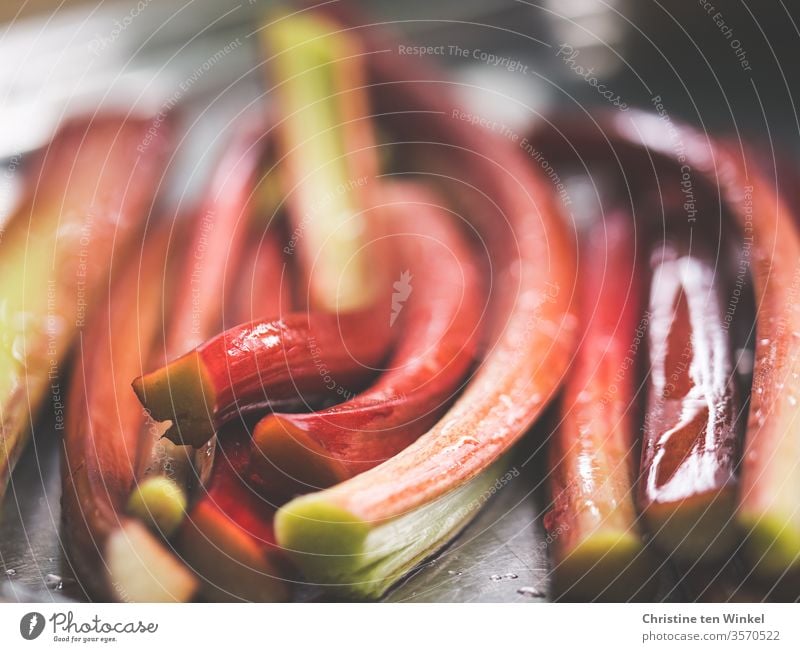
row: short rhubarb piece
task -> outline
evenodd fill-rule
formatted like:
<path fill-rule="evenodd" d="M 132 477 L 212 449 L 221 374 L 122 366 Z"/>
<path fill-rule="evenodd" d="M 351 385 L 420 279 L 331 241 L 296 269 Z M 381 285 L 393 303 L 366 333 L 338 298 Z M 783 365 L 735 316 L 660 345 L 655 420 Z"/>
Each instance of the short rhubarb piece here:
<path fill-rule="evenodd" d="M 197 580 L 181 561 L 167 551 L 145 526 L 138 521 L 129 519 L 122 522 L 119 527 L 110 533 L 105 548 L 105 556 L 115 600 L 121 602 L 186 602 L 193 596 L 197 587 Z"/>
<path fill-rule="evenodd" d="M 687 561 L 726 557 L 738 541 L 734 525 L 737 483 L 735 472 L 738 456 L 736 420 L 740 408 L 736 390 L 731 337 L 725 325 L 725 285 L 712 255 L 695 242 L 690 254 L 675 243 L 667 242 L 654 248 L 649 310 L 651 315 L 648 343 L 649 365 L 648 401 L 645 419 L 638 500 L 647 526 L 657 544 L 666 552 Z"/>
<path fill-rule="evenodd" d="M 71 380 L 64 440 L 62 511 L 64 537 L 70 560 L 82 585 L 96 598 L 144 601 L 189 600 L 197 588 L 196 578 L 146 527 L 126 515 L 125 511 L 135 479 L 136 457 L 145 417 L 129 386 L 130 378 L 140 372 L 161 332 L 161 302 L 152 290 L 161 286 L 168 233 L 165 228 L 145 240 L 141 251 L 126 264 L 115 265 L 106 303 L 93 311 L 87 331 L 80 343 Z"/>
<path fill-rule="evenodd" d="M 554 552 L 555 594 L 564 599 L 623 600 L 645 597 L 651 573 L 634 503 L 636 435 L 634 424 L 636 405 L 636 358 L 639 347 L 643 347 L 646 325 L 641 309 L 641 274 L 636 263 L 636 242 L 632 218 L 619 210 L 608 213 L 584 234 L 579 277 L 580 316 L 585 329 L 562 400 L 560 426 L 552 438 L 550 452 L 550 480 L 554 506 L 545 519 Z"/>
<path fill-rule="evenodd" d="M 150 137 L 149 145 L 140 152 L 136 150 L 148 137 L 148 121 L 99 114 L 89 121 L 75 120 L 60 129 L 47 149 L 33 154 L 25 179 L 24 199 L 9 220 L 0 245 L 0 497 L 4 492 L 8 477 L 28 438 L 30 416 L 36 414 L 47 395 L 78 332 L 85 326 L 87 312 L 94 308 L 99 289 L 104 286 L 111 261 L 124 257 L 135 237 L 144 229 L 148 210 L 164 166 L 166 143 L 162 135 Z"/>
<path fill-rule="evenodd" d="M 401 331 L 401 341 L 376 384 L 352 399 L 321 411 L 295 414 L 269 414 L 261 420 L 253 432 L 254 443 L 263 457 L 264 473 L 283 474 L 289 481 L 300 485 L 299 491 L 324 487 L 376 466 L 407 446 L 435 423 L 457 394 L 475 358 L 485 295 L 471 250 L 454 216 L 442 208 L 439 197 L 413 184 L 397 184 L 386 191 L 390 221 L 389 241 L 397 252 L 402 273 L 395 286 L 396 310 L 386 317 Z"/>

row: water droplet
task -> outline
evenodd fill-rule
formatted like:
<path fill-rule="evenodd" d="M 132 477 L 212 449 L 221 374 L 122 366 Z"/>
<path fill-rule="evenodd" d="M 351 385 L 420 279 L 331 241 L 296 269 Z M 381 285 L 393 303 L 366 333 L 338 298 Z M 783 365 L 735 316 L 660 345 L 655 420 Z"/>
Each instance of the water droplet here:
<path fill-rule="evenodd" d="M 11 577 L 15 576 L 17 572 L 16 571 L 15 569 L 8 569 L 4 572 L 7 577 Z"/>
<path fill-rule="evenodd" d="M 763 346 L 767 346 L 770 344 L 770 340 L 767 338 L 761 338 L 763 339 L 759 340 L 759 344 Z"/>
<path fill-rule="evenodd" d="M 539 598 L 545 597 L 545 593 L 534 587 L 526 586 L 518 589 L 517 592 L 519 594 L 526 597 Z"/>
<path fill-rule="evenodd" d="M 490 576 L 490 580 L 494 581 L 498 581 L 502 580 L 502 576 L 498 574 L 493 574 Z"/>
<path fill-rule="evenodd" d="M 797 400 L 795 396 L 791 395 L 790 394 L 787 398 L 788 401 L 791 406 L 796 406 L 797 404 Z"/>
<path fill-rule="evenodd" d="M 460 570 L 448 570 L 448 574 L 452 576 L 458 576 L 462 575 L 462 571 Z"/>
<path fill-rule="evenodd" d="M 57 590 L 61 590 L 63 587 L 63 581 L 60 575 L 54 574 L 47 574 L 45 577 L 45 584 L 47 588 Z"/>
<path fill-rule="evenodd" d="M 504 580 L 505 579 L 517 579 L 518 575 L 517 574 L 512 572 L 508 572 L 503 575 Z"/>

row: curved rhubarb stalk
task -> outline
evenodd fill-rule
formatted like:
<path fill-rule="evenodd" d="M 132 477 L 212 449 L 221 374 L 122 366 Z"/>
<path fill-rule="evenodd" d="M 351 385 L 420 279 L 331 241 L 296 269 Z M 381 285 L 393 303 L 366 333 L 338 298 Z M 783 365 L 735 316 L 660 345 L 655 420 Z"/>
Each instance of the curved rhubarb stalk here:
<path fill-rule="evenodd" d="M 544 518 L 555 550 L 555 593 L 561 596 L 611 600 L 629 599 L 642 591 L 650 575 L 633 498 L 636 440 L 635 431 L 636 353 L 643 340 L 648 317 L 641 314 L 641 274 L 637 268 L 633 219 L 626 214 L 615 210 L 589 229 L 584 239 L 586 251 L 581 251 L 579 273 L 580 313 L 585 332 L 562 399 L 562 422 L 550 446 L 553 508 Z"/>
<path fill-rule="evenodd" d="M 186 601 L 194 594 L 197 583 L 193 575 L 138 521 L 126 517 L 123 512 L 135 478 L 136 456 L 144 415 L 129 387 L 129 378 L 141 370 L 161 330 L 161 302 L 151 293 L 161 286 L 167 233 L 165 229 L 143 243 L 143 251 L 126 265 L 109 286 L 107 302 L 93 317 L 85 337 L 81 340 L 71 381 L 65 433 L 62 508 L 67 549 L 80 581 L 88 586 L 92 595 L 126 601 Z"/>
<path fill-rule="evenodd" d="M 208 194 L 187 234 L 191 242 L 179 262 L 177 278 L 170 291 L 173 296 L 167 308 L 171 316 L 167 326 L 165 347 L 159 365 L 193 348 L 220 331 L 223 321 L 223 305 L 227 265 L 238 262 L 245 244 L 250 208 L 258 181 L 263 148 L 258 144 L 264 128 L 249 125 L 235 134 L 225 151 L 213 176 Z M 162 436 L 160 429 L 154 428 L 147 432 L 137 482 L 129 503 L 129 511 L 146 522 L 150 522 L 167 538 L 175 532 L 183 517 L 187 501 L 186 493 L 194 474 L 191 449 L 176 444 Z M 178 238 L 179 245 L 184 246 L 183 238 Z"/>
<path fill-rule="evenodd" d="M 146 214 L 164 168 L 166 142 L 161 136 L 149 137 L 147 121 L 107 115 L 68 123 L 55 136 L 48 149 L 33 156 L 25 198 L 9 221 L 0 244 L 0 497 L 4 492 L 9 473 L 27 441 L 30 420 L 52 389 L 57 430 L 64 427 L 58 379 L 60 366 L 77 333 L 83 328 L 87 310 L 94 307 L 95 297 L 106 278 L 111 259 L 124 255 L 146 223 Z M 148 139 L 150 145 L 137 152 Z"/>
<path fill-rule="evenodd" d="M 382 359 L 386 350 L 384 337 L 372 338 L 371 320 L 360 313 L 333 315 L 321 313 L 300 314 L 294 313 L 280 319 L 255 321 L 228 330 L 160 369 L 136 379 L 132 385 L 141 402 L 156 421 L 173 421 L 164 435 L 173 441 L 200 447 L 209 440 L 220 426 L 240 414 L 257 411 L 287 403 L 348 394 L 362 386 L 374 373 L 373 369 Z"/>
<path fill-rule="evenodd" d="M 660 117 L 632 112 L 600 121 L 598 131 L 587 130 L 586 120 L 557 126 L 563 137 L 591 148 L 595 156 L 634 158 L 640 172 L 654 163 L 662 166 L 665 160 L 673 175 L 681 168 L 691 180 L 703 182 L 724 201 L 724 208 L 737 224 L 748 255 L 746 261 L 752 274 L 757 314 L 753 380 L 742 464 L 736 520 L 748 535 L 745 546 L 758 572 L 770 581 L 791 571 L 800 572 L 800 509 L 797 498 L 800 493 L 800 430 L 796 427 L 800 413 L 800 304 L 797 300 L 797 262 L 800 258 L 800 241 L 793 212 L 774 187 L 744 155 L 741 148 L 722 145 L 689 128 L 674 123 L 666 130 Z M 584 157 L 593 154 L 582 150 Z"/>
<path fill-rule="evenodd" d="M 725 300 L 723 284 L 717 279 L 714 258 L 695 243 L 690 254 L 681 255 L 679 246 L 669 243 L 655 247 L 653 254 L 653 277 L 650 291 L 649 374 L 648 404 L 645 418 L 639 490 L 639 504 L 648 527 L 660 547 L 686 560 L 718 558 L 728 553 L 737 542 L 733 530 L 737 483 L 735 476 L 738 448 L 736 424 L 739 408 L 734 380 L 731 338 L 724 321 Z"/>
<path fill-rule="evenodd" d="M 440 207 L 439 198 L 410 183 L 387 187 L 391 228 L 390 242 L 405 270 L 395 285 L 396 309 L 389 318 L 402 330 L 401 342 L 375 385 L 352 399 L 322 411 L 297 414 L 270 414 L 259 422 L 253 433 L 254 443 L 270 463 L 297 483 L 316 488 L 330 485 L 373 467 L 396 454 L 433 425 L 455 395 L 474 360 L 483 302 L 478 270 L 468 244 L 460 233 L 454 217 Z"/>
<path fill-rule="evenodd" d="M 483 492 L 496 481 L 494 464 L 525 432 L 557 390 L 572 353 L 576 320 L 569 310 L 574 276 L 574 251 L 559 212 L 540 178 L 506 141 L 452 118 L 448 84 L 421 77 L 417 66 L 410 67 L 386 45 L 391 39 L 379 31 L 363 30 L 371 76 L 379 89 L 374 96 L 386 105 L 388 129 L 422 144 L 424 155 L 415 159 L 415 170 L 425 173 L 432 164 L 454 183 L 461 195 L 479 199 L 465 207 L 468 215 L 491 250 L 493 282 L 500 291 L 492 295 L 491 350 L 461 397 L 433 428 L 395 457 L 334 487 L 293 500 L 279 510 L 275 520 L 278 542 L 290 552 L 309 580 L 362 596 L 379 595 L 421 559 L 443 546 L 478 510 Z"/>

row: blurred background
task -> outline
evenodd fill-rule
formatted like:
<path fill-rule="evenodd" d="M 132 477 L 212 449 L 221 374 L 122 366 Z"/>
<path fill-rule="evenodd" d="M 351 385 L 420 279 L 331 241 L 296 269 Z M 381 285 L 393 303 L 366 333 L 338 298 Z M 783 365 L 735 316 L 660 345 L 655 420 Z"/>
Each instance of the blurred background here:
<path fill-rule="evenodd" d="M 464 102 L 519 129 L 547 112 L 629 106 L 665 109 L 672 119 L 683 119 L 707 130 L 775 147 L 791 160 L 800 150 L 800 120 L 797 106 L 800 6 L 786 0 L 479 0 L 375 0 L 350 3 L 397 31 L 399 42 L 433 48 L 426 56 L 461 82 Z M 257 35 L 259 21 L 274 3 L 256 0 L 142 0 L 130 1 L 24 0 L 0 4 L 0 227 L 15 201 L 15 170 L 26 153 L 46 143 L 58 123 L 73 113 L 115 108 L 154 114 L 181 105 L 181 139 L 173 172 L 180 182 L 171 185 L 177 209 L 194 198 L 235 117 L 245 111 L 263 111 L 267 98 Z M 435 570 L 424 569 L 398 589 L 389 599 L 466 600 L 519 600 L 545 597 L 537 588 L 520 595 L 517 586 L 541 587 L 547 564 L 536 498 L 526 501 L 530 487 L 521 485 L 472 525 L 471 545 Z M 70 595 L 68 577 L 63 576 L 57 530 L 59 511 L 58 446 L 53 432 L 37 432 L 38 457 L 31 449 L 19 465 L 6 499 L 0 533 L 0 598 L 60 599 Z M 488 581 L 501 571 L 516 582 Z M 475 88 L 493 88 L 499 93 L 476 92 Z"/>
<path fill-rule="evenodd" d="M 679 117 L 716 131 L 735 131 L 751 137 L 771 136 L 787 149 L 796 149 L 799 125 L 794 96 L 799 74 L 794 63 L 800 39 L 797 3 L 771 0 L 754 3 L 737 0 L 429 0 L 354 2 L 380 22 L 392 23 L 397 31 L 420 45 L 445 45 L 444 54 L 429 55 L 465 80 L 483 86 L 495 86 L 539 111 L 554 107 L 605 106 L 609 103 L 589 82 L 592 76 L 630 106 L 652 106 L 653 96 L 660 96 L 673 119 Z M 29 0 L 0 5 L 0 115 L 3 124 L 15 127 L 0 134 L 0 160 L 35 146 L 64 111 L 102 104 L 120 104 L 145 110 L 176 98 L 185 103 L 195 102 L 211 115 L 245 96 L 258 97 L 263 87 L 255 30 L 260 16 L 275 3 L 265 0 L 139 0 L 133 1 Z M 456 55 L 450 46 L 482 50 L 516 65 Z M 485 108 L 499 113 L 511 111 L 500 104 Z M 229 51 L 217 57 L 213 55 L 227 46 Z"/>

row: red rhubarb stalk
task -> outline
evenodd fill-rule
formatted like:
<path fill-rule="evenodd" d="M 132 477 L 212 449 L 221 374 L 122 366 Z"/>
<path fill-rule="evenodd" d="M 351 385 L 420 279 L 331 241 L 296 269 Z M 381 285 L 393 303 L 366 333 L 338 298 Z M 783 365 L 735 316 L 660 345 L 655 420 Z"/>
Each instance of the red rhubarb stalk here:
<path fill-rule="evenodd" d="M 724 283 L 719 280 L 714 257 L 695 242 L 690 254 L 670 242 L 657 246 L 652 254 L 653 272 L 650 294 L 649 373 L 648 401 L 643 437 L 639 503 L 649 530 L 662 548 L 687 560 L 726 556 L 738 540 L 733 531 L 737 482 L 735 476 L 738 448 L 736 424 L 739 408 L 735 387 L 732 343 L 724 321 L 726 302 Z"/>
<path fill-rule="evenodd" d="M 373 467 L 399 452 L 434 424 L 456 394 L 475 357 L 483 299 L 474 258 L 454 216 L 441 207 L 440 198 L 410 184 L 401 184 L 387 188 L 387 198 L 390 202 L 391 246 L 397 251 L 403 272 L 395 285 L 395 309 L 387 318 L 401 330 L 400 344 L 375 385 L 352 399 L 322 411 L 297 414 L 270 414 L 260 421 L 254 432 L 253 441 L 270 465 L 264 472 L 281 473 L 301 485 L 320 488 L 342 480 Z"/>
<path fill-rule="evenodd" d="M 643 345 L 648 316 L 641 314 L 641 274 L 635 262 L 636 244 L 633 220 L 625 212 L 611 212 L 584 234 L 585 247 L 580 251 L 579 288 L 580 315 L 585 331 L 562 398 L 562 421 L 551 445 L 551 482 L 554 505 L 545 520 L 555 554 L 555 589 L 558 596 L 613 600 L 630 599 L 645 588 L 650 575 L 633 498 L 636 440 L 634 421 L 636 414 L 636 358 L 639 347 Z"/>
<path fill-rule="evenodd" d="M 130 392 L 129 379 L 141 371 L 161 330 L 161 303 L 156 292 L 163 280 L 167 233 L 165 229 L 146 239 L 140 252 L 128 264 L 116 266 L 105 304 L 94 313 L 86 333 L 81 339 L 71 380 L 65 433 L 62 507 L 65 537 L 70 558 L 80 580 L 94 597 L 127 601 L 184 601 L 191 597 L 197 587 L 195 578 L 139 521 L 125 517 L 124 510 L 135 479 L 136 457 L 144 416 L 135 396 Z"/>
<path fill-rule="evenodd" d="M 278 319 L 254 321 L 228 330 L 160 369 L 138 378 L 132 383 L 137 396 L 156 421 L 173 421 L 165 435 L 176 443 L 181 442 L 199 447 L 209 440 L 221 425 L 239 415 L 285 404 L 346 395 L 359 389 L 374 373 L 374 368 L 384 358 L 385 344 L 382 338 L 373 339 L 369 319 L 358 313 L 335 315 L 321 313 L 293 314 Z"/>
<path fill-rule="evenodd" d="M 740 484 L 736 520 L 747 536 L 744 547 L 757 572 L 770 582 L 788 574 L 795 577 L 800 571 L 800 508 L 796 497 L 800 494 L 800 429 L 796 428 L 800 413 L 800 304 L 797 300 L 797 266 L 800 254 L 797 220 L 790 207 L 753 162 L 759 160 L 736 147 L 721 144 L 690 128 L 671 122 L 671 129 L 665 131 L 662 117 L 631 113 L 599 121 L 600 129 L 594 132 L 585 121 L 557 125 L 560 133 L 572 143 L 578 143 L 583 157 L 618 157 L 640 175 L 646 171 L 668 169 L 672 182 L 679 183 L 685 173 L 698 190 L 705 188 L 722 200 L 724 209 L 738 227 L 742 241 L 744 261 L 752 275 L 756 309 L 756 330 L 753 378 L 747 427 L 740 469 Z"/>
<path fill-rule="evenodd" d="M 274 508 L 256 494 L 246 481 L 247 470 L 251 461 L 252 445 L 249 433 L 241 424 L 234 423 L 220 431 L 212 472 L 184 522 L 177 540 L 185 560 L 203 582 L 202 594 L 208 599 L 218 601 L 244 600 L 258 602 L 284 600 L 289 593 L 284 581 L 289 575 L 289 568 L 282 551 L 275 541 L 273 525 Z"/>
<path fill-rule="evenodd" d="M 291 290 L 289 286 L 290 271 L 284 262 L 281 250 L 281 241 L 278 230 L 269 226 L 263 236 L 251 228 L 250 241 L 243 252 L 241 264 L 236 274 L 229 279 L 229 288 L 226 294 L 226 323 L 233 325 L 260 319 L 273 318 L 289 313 L 291 309 Z"/>

